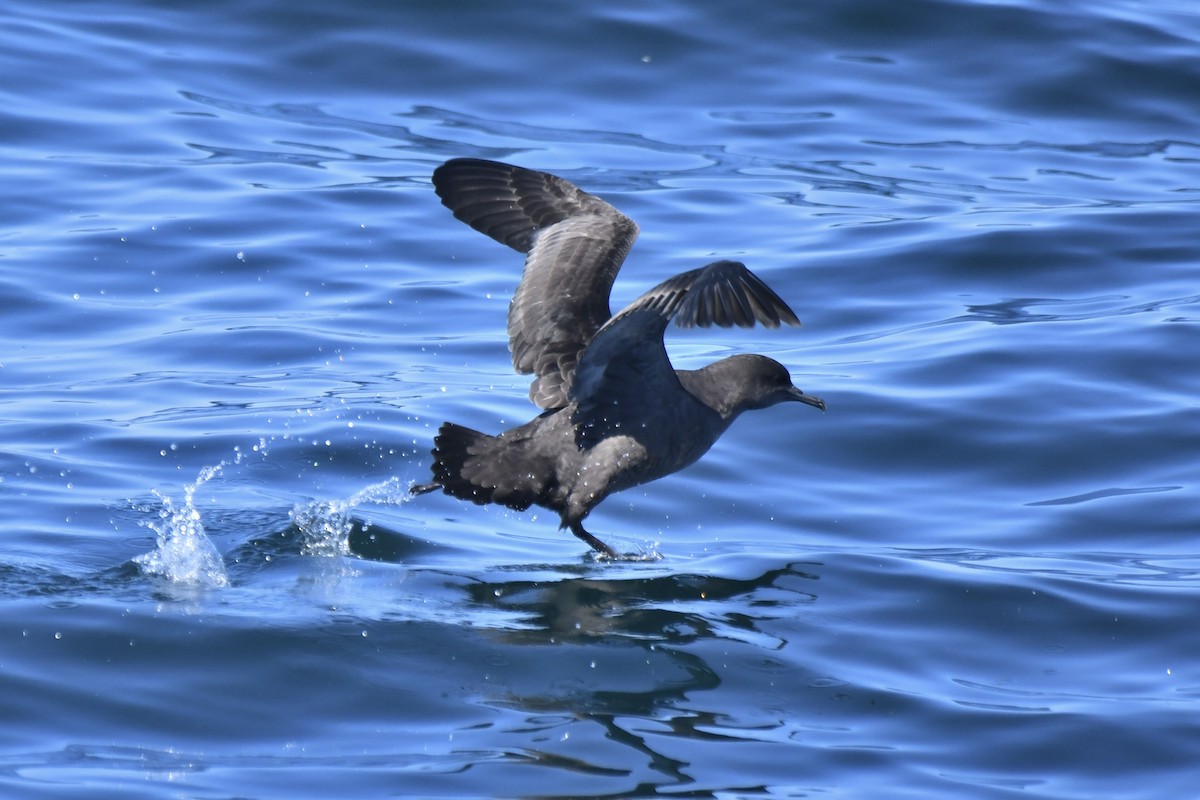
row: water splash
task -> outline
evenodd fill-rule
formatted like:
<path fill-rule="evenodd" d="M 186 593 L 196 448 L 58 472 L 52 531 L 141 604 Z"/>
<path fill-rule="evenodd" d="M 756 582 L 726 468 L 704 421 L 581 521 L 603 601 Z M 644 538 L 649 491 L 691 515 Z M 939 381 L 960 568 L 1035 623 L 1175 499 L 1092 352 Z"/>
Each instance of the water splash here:
<path fill-rule="evenodd" d="M 144 574 L 162 577 L 173 583 L 212 588 L 229 586 L 229 579 L 222 558 L 205 531 L 194 499 L 197 489 L 221 473 L 226 463 L 203 468 L 193 483 L 185 485 L 182 505 L 178 506 L 166 495 L 156 489 L 152 490 L 161 503 L 158 520 L 146 521 L 143 525 L 156 532 L 156 548 L 134 558 Z"/>
<path fill-rule="evenodd" d="M 337 557 L 351 555 L 349 540 L 356 524 L 353 512 L 364 504 L 386 505 L 404 502 L 409 498 L 408 487 L 399 478 L 393 477 L 385 481 L 367 486 L 345 500 L 319 500 L 296 505 L 290 513 L 291 519 L 301 533 L 301 550 L 304 555 L 320 557 Z M 369 526 L 369 521 L 362 524 Z"/>

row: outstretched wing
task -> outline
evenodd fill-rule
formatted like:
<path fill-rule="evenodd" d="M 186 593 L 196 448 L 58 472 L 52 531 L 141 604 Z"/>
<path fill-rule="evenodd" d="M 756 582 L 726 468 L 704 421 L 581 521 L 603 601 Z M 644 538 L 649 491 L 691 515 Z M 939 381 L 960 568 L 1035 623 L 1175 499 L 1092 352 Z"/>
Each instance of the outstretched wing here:
<path fill-rule="evenodd" d="M 476 159 L 452 159 L 435 170 L 432 181 L 440 198 L 459 220 L 498 241 L 527 254 L 523 275 L 509 308 L 508 331 L 514 367 L 520 373 L 535 375 L 529 398 L 542 409 L 566 405 L 568 389 L 580 355 L 594 334 L 610 319 L 609 294 L 617 273 L 638 232 L 637 224 L 603 201 L 556 176 L 501 163 Z"/>
<path fill-rule="evenodd" d="M 660 397 L 683 390 L 665 350 L 663 335 L 672 318 L 679 327 L 752 327 L 756 322 L 772 328 L 781 324 L 800 325 L 799 319 L 780 297 L 740 262 L 720 261 L 675 276 L 652 288 L 615 316 L 598 331 L 580 359 L 570 389 L 570 400 L 578 404 L 573 416 L 583 441 L 596 441 L 650 417 L 649 408 L 657 404 Z"/>

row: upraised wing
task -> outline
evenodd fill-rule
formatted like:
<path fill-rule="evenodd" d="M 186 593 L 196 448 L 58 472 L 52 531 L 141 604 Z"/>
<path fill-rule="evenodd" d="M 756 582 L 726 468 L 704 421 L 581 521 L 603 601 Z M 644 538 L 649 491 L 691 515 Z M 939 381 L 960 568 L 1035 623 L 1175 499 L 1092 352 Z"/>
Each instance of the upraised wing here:
<path fill-rule="evenodd" d="M 527 255 L 523 275 L 509 308 L 508 332 L 514 367 L 519 373 L 535 375 L 529 398 L 541 408 L 557 408 L 567 404 L 567 393 L 580 356 L 591 338 L 610 319 L 609 295 L 615 277 L 638 232 L 637 224 L 608 204 L 556 176 L 496 162 L 474 159 L 454 159 L 440 166 L 433 174 L 433 183 L 442 202 L 471 227 Z"/>
<path fill-rule="evenodd" d="M 738 261 L 718 261 L 698 269 L 678 274 L 645 293 L 606 323 L 595 335 L 576 366 L 569 399 L 578 404 L 573 418 L 584 441 L 596 441 L 651 416 L 645 408 L 667 392 L 679 391 L 679 380 L 667 355 L 662 337 L 668 324 L 673 318 L 679 327 L 751 327 L 757 323 L 770 327 L 801 324 L 792 309 L 766 284 Z"/>

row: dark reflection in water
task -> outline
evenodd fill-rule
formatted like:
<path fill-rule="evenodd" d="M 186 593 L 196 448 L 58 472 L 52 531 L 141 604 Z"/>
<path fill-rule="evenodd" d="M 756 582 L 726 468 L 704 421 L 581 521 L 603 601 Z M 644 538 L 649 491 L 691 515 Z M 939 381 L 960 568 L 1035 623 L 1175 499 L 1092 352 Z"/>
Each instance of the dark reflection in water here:
<path fill-rule="evenodd" d="M 519 612 L 532 629 L 511 631 L 511 641 L 538 643 L 578 640 L 599 636 L 619 636 L 655 643 L 677 643 L 727 636 L 732 629 L 754 637 L 762 635 L 750 615 L 729 612 L 729 608 L 768 608 L 781 602 L 777 597 L 758 597 L 778 590 L 784 577 L 815 582 L 817 575 L 802 571 L 798 562 L 746 579 L 690 574 L 668 575 L 611 580 L 596 578 L 575 578 L 549 583 L 540 581 L 482 582 L 467 588 L 473 601 L 511 612 Z M 815 600 L 815 593 L 787 587 L 789 605 Z"/>
<path fill-rule="evenodd" d="M 647 794 L 666 782 L 682 785 L 692 782 L 687 761 L 672 756 L 662 748 L 662 741 L 742 741 L 728 733 L 729 719 L 715 711 L 697 708 L 696 693 L 716 691 L 723 683 L 722 665 L 711 663 L 704 646 L 721 640 L 750 641 L 774 650 L 786 644 L 759 629 L 758 620 L 771 618 L 773 608 L 802 606 L 815 600 L 812 583 L 817 579 L 811 564 L 791 563 L 745 578 L 684 574 L 608 578 L 588 576 L 555 580 L 483 580 L 464 586 L 472 602 L 520 621 L 510 628 L 489 630 L 489 636 L 503 644 L 505 693 L 488 702 L 524 713 L 527 723 L 565 729 L 582 720 L 600 726 L 604 740 L 628 750 L 619 763 L 643 764 L 649 773 L 620 770 L 637 781 L 628 796 Z M 597 763 L 573 767 L 587 772 L 614 771 Z"/>

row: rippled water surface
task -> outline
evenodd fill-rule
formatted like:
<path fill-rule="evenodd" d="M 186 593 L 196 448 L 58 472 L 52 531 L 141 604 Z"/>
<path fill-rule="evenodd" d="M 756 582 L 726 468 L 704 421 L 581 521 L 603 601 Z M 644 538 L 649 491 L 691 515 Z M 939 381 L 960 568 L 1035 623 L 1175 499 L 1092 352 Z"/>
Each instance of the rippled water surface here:
<path fill-rule="evenodd" d="M 1200 776 L 1200 512 L 1200 224 L 1200 12 L 1187 2 L 1016 2 L 604 3 L 18 3 L 0 28 L 0 155 L 7 190 L 0 195 L 0 796 L 18 798 L 634 797 L 1185 797 Z M 791 405 L 747 415 L 693 468 L 607 500 L 589 527 L 641 561 L 597 562 L 547 514 L 476 507 L 437 494 L 408 500 L 407 487 L 426 478 L 432 434 L 445 418 L 494 433 L 534 414 L 507 356 L 504 320 L 521 257 L 457 223 L 432 194 L 430 171 L 456 155 L 501 159 L 561 174 L 634 216 L 643 232 L 613 292 L 618 306 L 670 275 L 722 257 L 743 260 L 797 309 L 802 329 L 670 333 L 675 363 L 691 368 L 736 351 L 777 357 L 829 412 Z"/>

